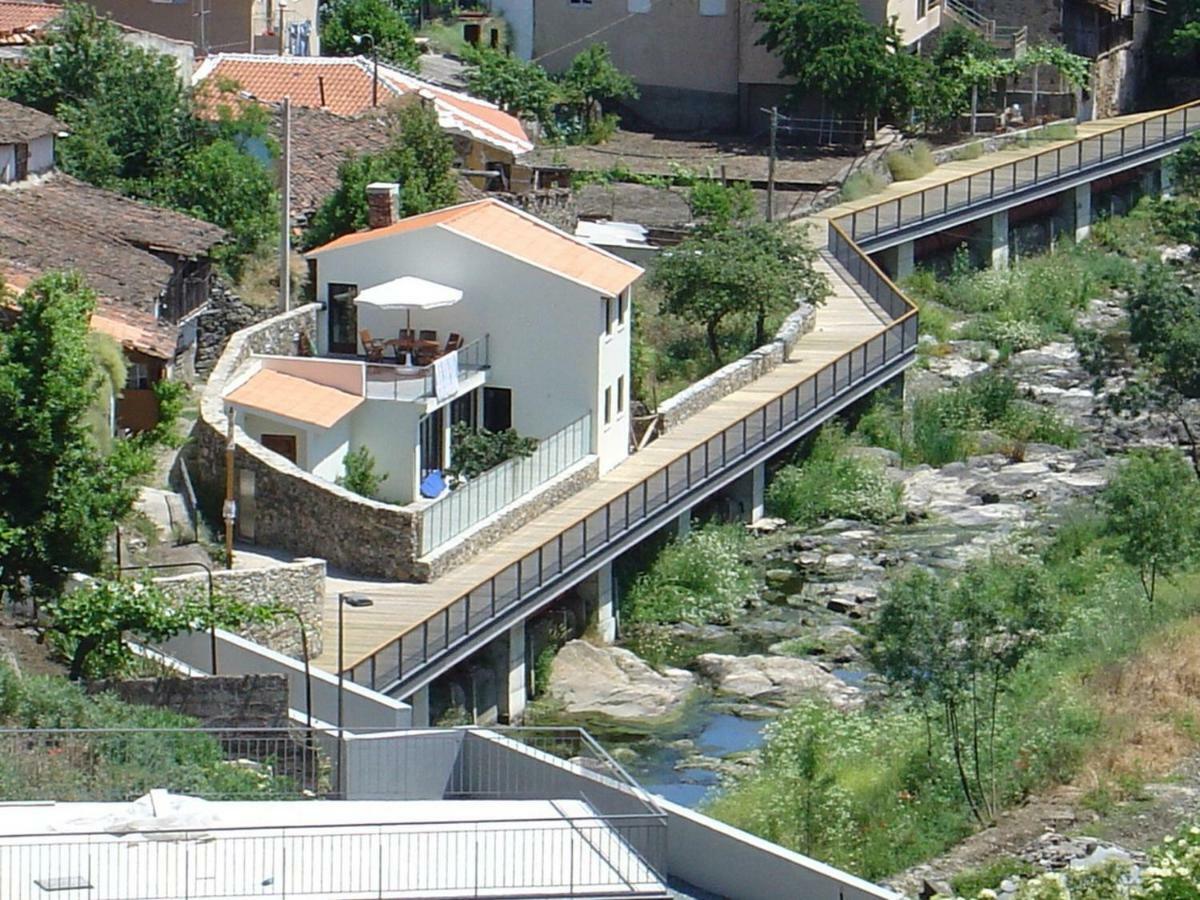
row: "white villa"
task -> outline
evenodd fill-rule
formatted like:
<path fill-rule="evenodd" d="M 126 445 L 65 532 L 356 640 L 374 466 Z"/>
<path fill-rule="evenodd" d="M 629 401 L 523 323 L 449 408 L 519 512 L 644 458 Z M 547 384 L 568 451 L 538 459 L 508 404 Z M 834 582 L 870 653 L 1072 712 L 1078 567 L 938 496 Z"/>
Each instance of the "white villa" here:
<path fill-rule="evenodd" d="M 543 441 L 570 431 L 580 456 L 594 454 L 602 473 L 622 460 L 629 450 L 631 293 L 642 269 L 495 199 L 480 200 L 396 221 L 396 185 L 371 185 L 372 229 L 344 236 L 308 253 L 316 299 L 323 305 L 313 357 L 254 356 L 232 380 L 224 398 L 249 437 L 329 482 L 342 475 L 347 452 L 366 446 L 385 475 L 379 498 L 401 505 L 437 495 L 441 473 L 452 460 L 451 427 L 462 422 L 496 431 L 509 428 Z"/>

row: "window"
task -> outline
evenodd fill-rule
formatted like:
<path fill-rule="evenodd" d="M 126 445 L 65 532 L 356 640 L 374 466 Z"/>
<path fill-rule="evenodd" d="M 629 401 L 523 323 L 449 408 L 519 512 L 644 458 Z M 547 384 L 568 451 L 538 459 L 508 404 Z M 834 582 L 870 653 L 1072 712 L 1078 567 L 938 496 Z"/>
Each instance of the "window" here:
<path fill-rule="evenodd" d="M 611 411 L 612 391 L 612 387 L 605 388 L 604 401 L 604 425 L 610 425 L 612 418 Z"/>
<path fill-rule="evenodd" d="M 335 353 L 356 354 L 358 346 L 356 306 L 354 302 L 358 289 L 356 284 L 330 283 L 328 287 L 328 320 L 329 350 Z"/>
<path fill-rule="evenodd" d="M 450 406 L 450 420 L 451 428 L 464 423 L 474 429 L 476 426 L 478 414 L 477 413 L 479 391 L 473 391 L 455 399 Z"/>
<path fill-rule="evenodd" d="M 611 297 L 604 297 L 604 322 L 606 334 L 612 334 L 613 330 L 613 303 Z"/>
<path fill-rule="evenodd" d="M 128 366 L 127 375 L 126 388 L 132 390 L 148 390 L 152 388 L 150 368 L 146 363 L 134 362 Z"/>
<path fill-rule="evenodd" d="M 422 480 L 432 472 L 440 470 L 443 466 L 444 444 L 444 409 L 440 408 L 421 419 L 419 425 L 420 453 L 420 475 Z"/>
<path fill-rule="evenodd" d="M 492 432 L 504 431 L 512 427 L 512 389 L 492 387 L 485 387 L 483 397 L 483 427 Z"/>
<path fill-rule="evenodd" d="M 627 308 L 627 292 L 622 292 L 617 299 L 617 318 L 618 324 L 622 325 L 626 322 Z"/>
<path fill-rule="evenodd" d="M 590 7 L 592 4 L 592 0 L 569 0 L 569 4 L 572 6 L 586 6 Z"/>
<path fill-rule="evenodd" d="M 627 0 L 627 12 L 632 14 L 639 13 L 649 13 L 651 10 L 651 0 Z"/>
<path fill-rule="evenodd" d="M 625 376 L 623 375 L 618 378 L 617 387 L 617 411 L 618 415 L 623 414 L 625 407 Z"/>
<path fill-rule="evenodd" d="M 919 19 L 923 18 L 928 12 L 928 0 L 916 0 L 916 18 Z"/>

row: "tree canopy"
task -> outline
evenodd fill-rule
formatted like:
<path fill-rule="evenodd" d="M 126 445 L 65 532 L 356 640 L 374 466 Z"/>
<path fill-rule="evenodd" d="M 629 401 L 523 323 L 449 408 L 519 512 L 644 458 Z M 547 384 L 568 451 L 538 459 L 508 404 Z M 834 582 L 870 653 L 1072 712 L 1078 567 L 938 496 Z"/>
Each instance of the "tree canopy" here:
<path fill-rule="evenodd" d="M 544 125 L 553 121 L 553 110 L 557 95 L 556 85 L 547 72 L 537 63 L 523 60 L 516 56 L 486 48 L 472 51 L 468 59 L 470 66 L 466 74 L 467 85 L 471 93 L 495 103 L 506 111 L 520 118 L 533 119 Z"/>
<path fill-rule="evenodd" d="M 454 151 L 452 141 L 440 128 L 434 111 L 421 104 L 411 104 L 400 108 L 394 115 L 391 125 L 391 142 L 381 154 L 347 158 L 339 168 L 339 186 L 326 200 L 313 217 L 304 236 L 305 247 L 318 246 L 341 235 L 365 228 L 367 224 L 366 185 L 375 181 L 400 183 L 401 215 L 413 215 L 453 204 L 457 198 L 457 186 L 453 169 Z"/>
<path fill-rule="evenodd" d="M 11 328 L 0 330 L 0 418 L 6 425 L 0 432 L 0 590 L 41 595 L 56 591 L 69 571 L 93 572 L 101 565 L 113 526 L 128 514 L 137 493 L 132 479 L 153 467 L 149 449 L 169 435 L 177 405 L 167 409 L 159 430 L 114 442 L 110 454 L 101 453 L 90 427 L 89 414 L 101 375 L 88 341 L 88 325 L 96 297 L 77 274 L 49 274 L 32 282 L 20 299 L 20 309 Z"/>
<path fill-rule="evenodd" d="M 70 132 L 57 143 L 59 166 L 66 172 L 91 183 L 186 212 L 228 229 L 233 240 L 222 258 L 235 272 L 239 261 L 273 231 L 277 218 L 273 180 L 266 164 L 252 152 L 252 146 L 274 150 L 266 135 L 267 114 L 259 107 L 238 103 L 220 104 L 216 120 L 197 116 L 189 91 L 182 85 L 173 58 L 127 44 L 117 26 L 84 3 L 67 3 L 55 29 L 48 31 L 44 40 L 30 47 L 24 66 L 0 66 L 0 95 L 57 116 Z"/>
<path fill-rule="evenodd" d="M 825 278 L 813 268 L 815 252 L 809 248 L 797 230 L 784 224 L 759 223 L 702 230 L 661 255 L 650 280 L 663 294 L 667 311 L 704 326 L 708 347 L 715 363 L 721 362 L 721 330 L 724 322 L 737 315 L 753 315 L 756 324 L 758 343 L 762 343 L 765 319 L 772 314 L 787 314 L 799 299 L 815 304 L 823 301 L 829 290 Z"/>
<path fill-rule="evenodd" d="M 419 54 L 412 30 L 400 9 L 388 0 L 333 0 L 321 6 L 320 27 L 322 51 L 327 56 L 339 56 L 370 55 L 372 51 L 371 40 L 360 41 L 356 36 L 370 35 L 381 60 L 406 68 L 415 68 Z"/>

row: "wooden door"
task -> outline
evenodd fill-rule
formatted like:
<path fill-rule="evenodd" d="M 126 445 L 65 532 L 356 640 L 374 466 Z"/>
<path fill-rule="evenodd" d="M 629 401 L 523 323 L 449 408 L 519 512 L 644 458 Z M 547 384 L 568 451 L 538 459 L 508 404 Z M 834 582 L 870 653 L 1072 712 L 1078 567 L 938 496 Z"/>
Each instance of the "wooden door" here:
<path fill-rule="evenodd" d="M 297 439 L 295 435 L 275 434 L 263 434 L 260 439 L 260 443 L 266 448 L 283 456 L 293 463 L 297 463 Z"/>

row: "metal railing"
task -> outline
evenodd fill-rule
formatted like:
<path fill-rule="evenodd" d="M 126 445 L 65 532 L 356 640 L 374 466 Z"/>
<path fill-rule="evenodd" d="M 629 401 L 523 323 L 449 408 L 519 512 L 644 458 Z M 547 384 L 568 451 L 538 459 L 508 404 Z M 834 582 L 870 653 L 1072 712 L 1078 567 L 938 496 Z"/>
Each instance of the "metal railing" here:
<path fill-rule="evenodd" d="M 917 309 L 835 223 L 830 223 L 831 243 L 840 262 L 861 279 L 860 283 L 893 321 L 803 381 L 649 475 L 607 503 L 563 529 L 535 549 L 462 594 L 434 614 L 373 650 L 347 670 L 352 681 L 387 693 L 472 638 L 532 596 L 542 596 L 629 534 L 651 526 L 689 493 L 715 481 L 753 455 L 768 448 L 809 421 L 823 417 L 825 410 L 914 351 L 917 343 Z"/>
<path fill-rule="evenodd" d="M 369 398 L 410 401 L 435 396 L 437 387 L 435 367 L 433 363 L 419 367 L 412 367 L 384 361 L 365 362 L 367 388 L 366 393 Z M 487 370 L 490 366 L 490 335 L 485 335 L 454 352 L 457 357 L 458 370 L 460 374 Z"/>
<path fill-rule="evenodd" d="M 0 835 L 0 895 L 9 900 L 35 900 L 58 892 L 98 900 L 259 897 L 358 898 L 436 897 L 667 897 L 665 885 L 637 848 L 647 831 L 665 831 L 665 824 L 639 816 L 603 817 L 585 814 L 585 803 L 552 804 L 540 817 L 526 819 L 364 823 L 360 824 L 233 827 L 199 821 L 192 827 L 174 822 L 158 828 L 123 825 L 119 832 L 68 828 L 59 831 Z"/>
<path fill-rule="evenodd" d="M 1194 101 L 1128 125 L 1118 125 L 1097 134 L 1064 142 L 1059 146 L 1010 162 L 1006 162 L 891 200 L 883 200 L 864 209 L 839 218 L 837 222 L 854 242 L 860 242 L 974 207 L 1107 164 L 1180 142 L 1200 130 L 1200 101 Z"/>
<path fill-rule="evenodd" d="M 422 555 L 428 554 L 569 468 L 591 453 L 591 416 L 590 412 L 559 431 L 541 440 L 530 457 L 509 460 L 459 485 L 422 510 L 420 516 L 420 546 Z"/>
<path fill-rule="evenodd" d="M 1021 55 L 1026 47 L 1028 35 L 1027 26 L 1010 26 L 1000 25 L 993 19 L 987 17 L 959 0 L 943 0 L 943 15 L 948 13 L 951 18 L 974 30 L 999 49 L 1006 50 L 1015 57 Z"/>
<path fill-rule="evenodd" d="M 118 801 L 135 799 L 155 787 L 215 800 L 254 799 L 298 799 L 331 795 L 333 782 L 328 753 L 318 732 L 286 728 L 101 728 L 93 729 L 0 729 L 0 799 L 8 801 Z"/>

